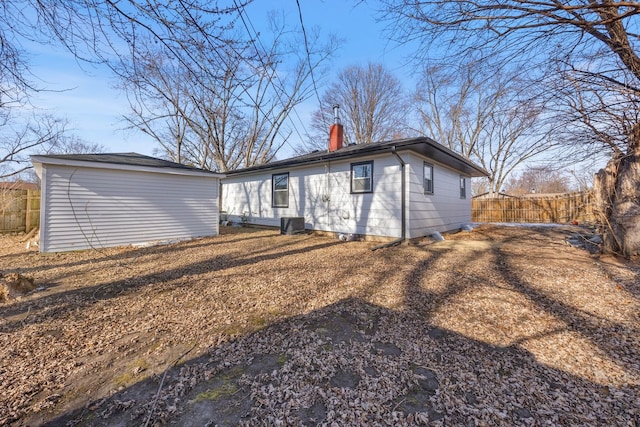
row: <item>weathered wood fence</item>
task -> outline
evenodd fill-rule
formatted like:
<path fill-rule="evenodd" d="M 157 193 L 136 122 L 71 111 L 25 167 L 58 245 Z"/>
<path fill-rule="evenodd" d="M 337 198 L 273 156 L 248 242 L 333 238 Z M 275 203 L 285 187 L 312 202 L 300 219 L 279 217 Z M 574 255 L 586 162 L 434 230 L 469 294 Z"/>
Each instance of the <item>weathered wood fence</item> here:
<path fill-rule="evenodd" d="M 595 219 L 593 212 L 594 199 L 592 192 L 582 192 L 578 193 L 571 193 L 550 197 L 517 197 L 495 198 L 476 198 L 472 200 L 472 222 L 510 222 L 533 223 L 568 223 L 575 221 L 582 223 L 593 223 Z"/>
<path fill-rule="evenodd" d="M 0 189 L 0 233 L 28 232 L 39 226 L 40 210 L 40 190 Z"/>

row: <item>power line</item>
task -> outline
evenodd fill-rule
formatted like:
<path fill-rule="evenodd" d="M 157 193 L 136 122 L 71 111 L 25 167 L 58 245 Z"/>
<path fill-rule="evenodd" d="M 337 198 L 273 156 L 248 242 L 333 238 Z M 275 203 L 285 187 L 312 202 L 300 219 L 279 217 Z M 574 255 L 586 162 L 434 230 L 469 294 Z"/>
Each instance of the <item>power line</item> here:
<path fill-rule="evenodd" d="M 321 113 L 322 118 L 325 123 L 325 127 L 329 127 L 322 107 L 322 103 L 319 95 L 316 82 L 311 64 L 310 52 L 309 48 L 307 35 L 304 23 L 300 4 L 299 0 L 296 0 L 300 24 L 302 29 L 307 60 L 310 68 L 310 73 L 313 86 Z"/>
<path fill-rule="evenodd" d="M 275 124 L 267 114 L 262 109 L 258 102 L 258 100 L 253 97 L 249 91 L 249 87 L 245 85 L 243 81 L 239 81 L 238 83 L 242 88 L 244 93 L 251 101 L 256 108 L 270 124 L 272 128 L 276 128 Z M 248 62 L 240 52 L 234 47 L 233 42 L 229 42 L 225 45 L 228 47 L 236 54 L 238 58 Z M 225 57 L 214 47 L 210 50 L 224 63 L 230 59 Z M 196 25 L 202 34 L 206 34 L 203 28 L 198 25 L 196 20 L 192 17 L 192 20 Z M 234 0 L 234 4 L 239 13 L 242 19 L 241 9 L 235 0 Z M 185 5 L 181 3 L 184 10 L 190 17 L 192 15 Z M 286 138 L 284 141 L 292 150 L 294 149 Z M 252 44 L 253 40 L 251 40 Z"/>
<path fill-rule="evenodd" d="M 259 36 L 259 34 L 256 30 L 252 22 L 250 17 L 245 10 L 245 14 L 248 22 L 255 35 L 255 39 L 257 40 L 264 52 L 266 52 L 266 49 Z M 300 117 L 294 106 L 292 106 L 291 109 L 297 118 L 305 133 L 308 134 L 308 131 L 304 123 Z M 280 85 L 282 92 L 286 93 L 286 89 L 283 82 L 278 74 L 276 72 L 275 76 L 278 81 Z M 253 36 L 242 16 L 242 13 L 239 14 L 250 38 L 253 41 Z M 290 124 L 292 124 L 301 141 L 303 140 L 302 136 L 299 131 L 292 119 Z M 255 45 L 253 42 L 255 49 L 262 64 L 266 67 L 262 58 L 259 51 Z M 276 91 L 279 100 L 284 106 L 284 102 L 280 98 L 280 93 Z M 310 66 L 310 72 L 311 74 L 313 69 Z"/>
<path fill-rule="evenodd" d="M 237 3 L 236 0 L 233 0 L 239 15 L 251 42 L 255 50 L 259 60 L 262 66 L 267 70 L 268 67 L 263 58 L 260 49 L 259 50 L 255 43 L 256 39 L 263 49 L 266 53 L 266 49 L 261 41 L 257 32 L 244 8 L 244 4 L 241 8 Z M 275 79 L 277 79 L 280 84 L 280 88 L 276 87 L 273 79 L 269 79 L 269 83 L 274 87 L 276 95 L 282 106 L 286 108 L 286 103 L 282 100 L 280 91 L 278 90 L 281 89 L 283 93 L 286 93 L 286 89 L 277 72 L 274 72 Z M 290 122 L 301 141 L 303 141 L 302 135 L 300 133 L 294 122 L 291 120 Z M 306 129 L 299 116 L 293 107 L 290 109 L 295 113 L 306 132 Z M 244 14 L 249 22 L 255 34 L 255 39 L 245 19 Z M 296 150 L 286 138 L 284 141 L 292 150 Z M 258 108 L 262 112 L 259 105 L 255 104 Z"/>

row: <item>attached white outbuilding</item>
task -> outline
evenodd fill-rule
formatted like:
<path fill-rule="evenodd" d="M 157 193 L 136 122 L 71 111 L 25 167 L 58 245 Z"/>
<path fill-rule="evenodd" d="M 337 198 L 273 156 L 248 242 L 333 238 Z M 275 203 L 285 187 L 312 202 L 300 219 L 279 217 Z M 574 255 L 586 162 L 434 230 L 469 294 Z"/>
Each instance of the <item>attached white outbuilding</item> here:
<path fill-rule="evenodd" d="M 46 155 L 30 157 L 41 180 L 40 252 L 55 252 L 183 239 L 216 235 L 219 231 L 219 196 L 220 180 L 223 175 L 176 163 L 135 153 L 114 154 Z"/>

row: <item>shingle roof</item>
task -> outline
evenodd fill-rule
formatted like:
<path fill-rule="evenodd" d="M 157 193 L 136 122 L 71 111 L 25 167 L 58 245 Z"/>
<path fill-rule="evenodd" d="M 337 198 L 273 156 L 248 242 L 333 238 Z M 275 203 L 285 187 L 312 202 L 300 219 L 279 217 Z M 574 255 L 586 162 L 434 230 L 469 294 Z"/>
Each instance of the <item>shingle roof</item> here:
<path fill-rule="evenodd" d="M 47 155 L 37 156 L 38 158 L 93 162 L 102 163 L 122 165 L 158 168 L 169 168 L 205 172 L 210 172 L 199 168 L 136 153 L 108 153 L 86 154 L 77 154 Z"/>
<path fill-rule="evenodd" d="M 413 151 L 434 160 L 450 166 L 471 176 L 479 177 L 489 175 L 486 171 L 469 160 L 450 150 L 427 137 L 419 137 L 364 144 L 351 145 L 332 152 L 324 151 L 318 151 L 282 160 L 271 162 L 263 165 L 250 167 L 226 172 L 227 176 L 246 174 L 254 172 L 293 167 L 335 160 L 352 159 L 374 154 L 389 153 L 393 151 Z"/>

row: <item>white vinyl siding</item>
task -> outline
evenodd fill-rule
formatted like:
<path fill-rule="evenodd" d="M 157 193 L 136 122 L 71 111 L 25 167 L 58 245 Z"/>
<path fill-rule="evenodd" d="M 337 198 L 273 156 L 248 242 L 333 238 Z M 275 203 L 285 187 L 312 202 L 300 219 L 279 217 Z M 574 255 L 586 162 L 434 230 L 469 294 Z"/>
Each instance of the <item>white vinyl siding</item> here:
<path fill-rule="evenodd" d="M 372 191 L 367 193 L 351 193 L 351 161 L 336 161 L 296 168 L 288 168 L 289 176 L 289 207 L 272 207 L 270 200 L 271 196 L 271 176 L 281 171 L 256 172 L 242 175 L 230 175 L 222 181 L 222 196 L 221 209 L 227 212 L 232 221 L 240 223 L 240 217 L 245 214 L 250 224 L 279 226 L 281 217 L 297 216 L 305 218 L 305 225 L 307 229 L 364 235 L 397 237 L 401 236 L 400 217 L 401 195 L 400 166 L 396 159 L 391 156 L 373 156 L 362 160 L 373 162 L 371 181 Z"/>
<path fill-rule="evenodd" d="M 358 158 L 359 162 L 343 160 L 294 168 L 288 167 L 289 177 L 289 206 L 285 208 L 275 208 L 271 206 L 271 175 L 285 171 L 260 171 L 228 176 L 222 180 L 222 210 L 229 212 L 231 221 L 240 222 L 241 215 L 246 214 L 249 223 L 279 227 L 281 217 L 289 216 L 304 217 L 306 229 L 396 238 L 401 236 L 401 168 L 398 160 L 391 153 L 374 156 Z M 414 153 L 398 153 L 406 163 L 407 201 L 407 238 L 422 237 L 437 231 L 441 232 L 459 229 L 461 225 L 471 223 L 471 199 L 460 199 L 460 171 Z M 372 160 L 372 193 L 351 193 L 351 165 Z M 424 163 L 432 164 L 434 194 L 424 194 Z"/>
<path fill-rule="evenodd" d="M 218 235 L 218 199 L 219 179 L 214 176 L 209 177 L 84 167 L 74 167 L 55 165 L 42 165 L 43 207 L 41 211 L 41 252 L 65 251 L 206 236 Z"/>
<path fill-rule="evenodd" d="M 414 238 L 429 235 L 435 232 L 442 232 L 456 230 L 463 225 L 471 222 L 471 198 L 460 199 L 460 172 L 454 169 L 412 153 L 405 158 L 409 170 L 409 220 L 407 238 Z M 425 161 L 433 165 L 433 180 L 437 185 L 433 194 L 425 194 L 424 190 L 423 171 Z"/>

